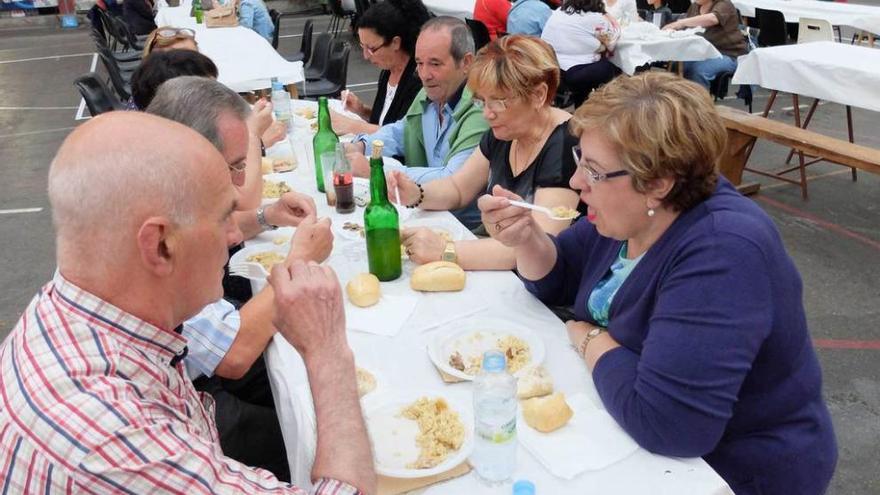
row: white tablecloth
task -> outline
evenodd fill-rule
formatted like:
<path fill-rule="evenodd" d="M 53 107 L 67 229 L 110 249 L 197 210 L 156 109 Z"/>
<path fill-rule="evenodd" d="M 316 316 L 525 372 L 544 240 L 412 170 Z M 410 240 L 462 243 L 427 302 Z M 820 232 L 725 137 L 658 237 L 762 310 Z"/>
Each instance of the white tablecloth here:
<path fill-rule="evenodd" d="M 208 28 L 203 24 L 196 24 L 195 19 L 189 16 L 191 2 L 185 1 L 178 7 L 160 7 L 155 19 L 157 26 L 187 27 L 195 30 L 200 52 L 212 59 L 218 68 L 219 74 L 218 80 L 235 91 L 242 92 L 271 87 L 271 77 L 278 77 L 283 83 L 288 84 L 303 81 L 303 62 L 289 62 L 279 55 L 268 41 L 252 30 L 241 26 L 226 28 Z"/>
<path fill-rule="evenodd" d="M 797 23 L 801 17 L 827 20 L 833 25 L 839 26 L 844 25 L 871 32 L 880 35 L 880 7 L 874 6 L 813 0 L 733 0 L 734 4 L 744 17 L 755 17 L 755 8 L 774 10 L 782 12 L 787 22 Z"/>
<path fill-rule="evenodd" d="M 427 355 L 426 344 L 430 336 L 456 328 L 457 324 L 448 320 L 457 315 L 514 321 L 540 335 L 546 347 L 545 365 L 553 378 L 556 389 L 571 395 L 581 392 L 601 408 L 601 403 L 587 370 L 569 345 L 564 325 L 541 303 L 525 290 L 521 282 L 510 272 L 469 272 L 465 290 L 459 293 L 419 294 L 410 290 L 408 279 L 414 266 L 407 260 L 401 280 L 383 284 L 383 293 L 415 294 L 419 301 L 400 333 L 392 337 L 349 331 L 348 338 L 358 364 L 377 375 L 378 391 L 401 389 L 442 389 L 467 404 L 471 398 L 471 383 L 444 384 Z M 640 448 L 624 459 L 600 470 L 587 472 L 569 481 L 552 475 L 520 444 L 515 479 L 527 478 L 535 482 L 540 493 L 689 494 L 730 494 L 729 486 L 701 459 L 678 459 L 654 455 Z M 315 427 L 305 371 L 299 355 L 279 334 L 266 350 L 265 356 L 294 482 L 309 487 L 309 451 L 314 449 Z M 299 163 L 298 169 L 282 176 L 294 189 L 314 195 L 320 216 L 329 215 L 335 224 L 350 221 L 362 222 L 363 207 L 348 215 L 337 215 L 315 188 L 314 170 L 310 156 L 311 136 L 299 134 L 291 137 Z M 367 271 L 364 241 L 347 241 L 337 236 L 329 263 L 336 271 L 343 284 L 357 273 Z M 510 485 L 492 488 L 480 484 L 474 474 L 429 487 L 425 494 L 455 493 L 459 494 L 510 493 Z M 455 219 L 447 212 L 420 212 L 407 221 L 417 218 Z M 270 232 L 259 235 L 257 240 L 270 240 L 276 234 Z M 437 327 L 440 321 L 448 322 Z"/>
<path fill-rule="evenodd" d="M 793 45 L 759 48 L 739 58 L 737 70 L 731 82 L 737 84 L 754 84 L 768 89 L 803 95 L 880 112 L 880 50 L 845 43 L 825 42 L 816 42 Z"/>
<path fill-rule="evenodd" d="M 439 16 L 446 15 L 461 18 L 473 18 L 475 4 L 475 0 L 424 0 L 424 4 L 430 11 Z"/>
<path fill-rule="evenodd" d="M 679 32 L 662 31 L 651 23 L 645 22 L 635 22 L 624 28 L 618 41 L 614 55 L 609 60 L 627 74 L 632 75 L 637 67 L 656 61 L 695 61 L 721 57 L 721 55 L 715 47 L 703 37 L 696 34 L 687 34 Z"/>

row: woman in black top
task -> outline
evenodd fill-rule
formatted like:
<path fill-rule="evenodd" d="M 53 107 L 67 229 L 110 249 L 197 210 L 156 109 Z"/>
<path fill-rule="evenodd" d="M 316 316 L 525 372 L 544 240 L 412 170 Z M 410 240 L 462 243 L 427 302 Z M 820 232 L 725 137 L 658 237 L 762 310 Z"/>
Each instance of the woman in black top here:
<path fill-rule="evenodd" d="M 419 186 L 401 171 L 389 174 L 389 191 L 399 188 L 400 199 L 403 204 L 429 210 L 446 210 L 462 208 L 497 186 L 512 191 L 525 201 L 550 208 L 561 206 L 570 209 L 578 207 L 578 196 L 567 184 L 577 168 L 571 148 L 578 142 L 567 130 L 568 112 L 551 106 L 559 83 L 560 73 L 553 49 L 540 38 L 521 35 L 509 35 L 492 42 L 479 52 L 470 68 L 468 84 L 474 93 L 474 104 L 481 107 L 491 130 L 485 134 L 479 146 L 460 169 L 450 176 Z M 466 270 L 505 270 L 514 268 L 515 260 L 513 250 L 490 238 L 448 242 L 429 229 L 403 229 L 402 241 L 411 259 L 419 264 L 443 259 L 455 261 Z M 555 235 L 570 225 L 570 220 L 554 220 L 536 211 L 535 220 L 547 233 Z"/>
<path fill-rule="evenodd" d="M 359 20 L 357 30 L 364 58 L 381 69 L 376 96 L 372 106 L 367 106 L 354 94 L 345 92 L 345 108 L 361 117 L 364 121 L 346 117 L 337 113 L 332 112 L 333 127 L 337 134 L 361 133 L 372 134 L 382 125 L 394 122 L 403 117 L 422 86 L 417 74 L 414 58 L 415 43 L 422 25 L 431 15 L 420 0 L 387 0 L 370 7 Z"/>

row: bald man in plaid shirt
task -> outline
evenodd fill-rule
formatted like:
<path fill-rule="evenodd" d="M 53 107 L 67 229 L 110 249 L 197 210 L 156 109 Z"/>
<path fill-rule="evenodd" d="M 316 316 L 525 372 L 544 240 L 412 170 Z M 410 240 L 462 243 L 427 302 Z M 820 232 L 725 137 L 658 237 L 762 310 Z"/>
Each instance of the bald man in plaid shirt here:
<path fill-rule="evenodd" d="M 279 481 L 268 471 L 251 468 L 224 456 L 219 446 L 211 398 L 195 391 L 181 362 L 188 349 L 179 329 L 182 322 L 222 295 L 221 281 L 229 244 L 240 242 L 241 233 L 231 216 L 237 200 L 224 159 L 208 141 L 182 125 L 144 114 L 113 112 L 78 127 L 62 144 L 49 172 L 49 195 L 56 230 L 58 271 L 31 303 L 0 349 L 0 481 L 3 493 L 283 493 L 306 494 L 304 490 Z M 338 281 L 330 268 L 296 262 L 289 266 L 277 265 L 270 280 L 275 291 L 275 326 L 303 356 L 312 386 L 319 439 L 312 474 L 312 494 L 374 494 L 377 483 L 356 389 L 354 359 L 346 340 L 343 305 Z"/>

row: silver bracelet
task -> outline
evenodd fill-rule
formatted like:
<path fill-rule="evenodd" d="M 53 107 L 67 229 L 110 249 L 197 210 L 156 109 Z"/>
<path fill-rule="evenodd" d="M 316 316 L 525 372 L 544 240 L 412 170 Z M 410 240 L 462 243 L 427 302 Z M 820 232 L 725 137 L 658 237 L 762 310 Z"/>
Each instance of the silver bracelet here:
<path fill-rule="evenodd" d="M 267 222 L 265 215 L 265 207 L 261 206 L 256 211 L 256 218 L 258 223 L 261 227 L 263 231 L 272 230 L 276 230 L 278 227 Z"/>

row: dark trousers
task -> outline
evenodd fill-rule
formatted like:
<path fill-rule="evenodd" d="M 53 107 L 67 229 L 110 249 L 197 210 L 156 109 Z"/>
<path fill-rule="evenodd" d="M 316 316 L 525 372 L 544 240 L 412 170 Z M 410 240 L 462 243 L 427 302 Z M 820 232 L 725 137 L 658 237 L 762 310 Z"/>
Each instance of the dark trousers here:
<path fill-rule="evenodd" d="M 619 73 L 619 69 L 611 63 L 608 59 L 603 57 L 598 61 L 593 63 L 574 66 L 562 72 L 562 78 L 566 86 L 572 93 L 575 108 L 579 107 L 587 98 L 592 91 L 602 85 L 612 80 Z"/>
<path fill-rule="evenodd" d="M 197 390 L 211 394 L 216 403 L 215 418 L 223 452 L 227 456 L 249 466 L 261 468 L 271 471 L 280 480 L 290 482 L 290 474 L 282 435 L 275 408 L 264 360 L 261 355 L 245 376 L 237 380 L 230 380 L 215 376 L 208 378 L 202 377 L 194 381 L 194 385 Z"/>

